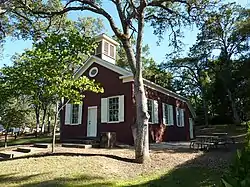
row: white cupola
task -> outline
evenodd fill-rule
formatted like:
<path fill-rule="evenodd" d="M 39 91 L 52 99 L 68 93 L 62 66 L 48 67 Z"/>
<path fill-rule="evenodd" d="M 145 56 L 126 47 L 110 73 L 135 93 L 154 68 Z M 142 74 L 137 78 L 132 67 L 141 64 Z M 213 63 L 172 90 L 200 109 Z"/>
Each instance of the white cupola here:
<path fill-rule="evenodd" d="M 105 34 L 101 34 L 96 37 L 96 42 L 98 42 L 98 46 L 95 51 L 95 55 L 100 58 L 111 63 L 115 64 L 116 58 L 116 47 L 120 44 L 114 40 L 106 35 Z"/>

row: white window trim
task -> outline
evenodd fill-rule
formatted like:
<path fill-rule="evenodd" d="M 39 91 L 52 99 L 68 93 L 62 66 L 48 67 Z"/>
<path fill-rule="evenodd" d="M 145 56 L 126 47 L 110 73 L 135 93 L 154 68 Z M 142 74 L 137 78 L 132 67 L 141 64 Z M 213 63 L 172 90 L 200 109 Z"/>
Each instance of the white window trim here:
<path fill-rule="evenodd" d="M 73 105 L 77 105 L 75 104 L 71 104 L 70 117 L 70 124 L 73 125 L 79 125 L 78 121 L 77 123 L 74 123 L 72 122 L 73 118 L 73 114 L 72 116 L 73 112 Z M 78 115 L 77 122 L 79 118 L 79 103 L 78 105 Z"/>
<path fill-rule="evenodd" d="M 120 114 L 119 107 L 119 103 L 120 95 L 115 96 L 107 97 L 107 123 L 120 123 L 119 118 L 119 112 Z M 109 121 L 109 99 L 111 99 L 112 98 L 118 98 L 118 121 Z"/>
<path fill-rule="evenodd" d="M 147 99 L 147 102 L 150 102 L 148 101 L 152 102 L 151 106 L 152 105 L 151 115 L 152 113 L 152 120 L 151 118 L 152 122 L 151 123 L 148 119 L 148 124 L 153 124 L 154 120 L 154 103 L 153 105 L 154 101 L 153 99 Z M 148 108 L 148 103 L 147 106 Z M 149 112 L 149 107 L 148 110 Z"/>
<path fill-rule="evenodd" d="M 161 103 L 164 105 L 162 106 L 163 116 L 161 117 L 165 118 L 166 122 L 164 125 L 169 126 L 174 126 L 174 122 L 172 118 L 172 123 L 171 122 L 171 118 L 170 120 L 171 116 L 169 114 L 170 114 L 169 111 L 169 107 L 170 107 L 174 108 L 172 107 L 174 106 L 166 103 Z M 165 114 L 166 110 L 168 114 L 167 118 L 166 118 Z M 173 118 L 173 110 L 172 111 L 172 116 Z"/>
<path fill-rule="evenodd" d="M 148 123 L 151 124 L 158 124 L 159 122 L 159 110 L 158 105 L 159 104 L 158 100 L 150 99 L 147 98 L 147 103 L 148 105 L 148 101 L 152 102 L 152 109 L 151 114 L 152 112 L 152 118 L 151 123 L 149 120 Z M 156 106 L 158 107 L 155 109 L 155 104 L 157 104 Z M 157 110 L 157 115 L 155 111 Z M 149 109 L 148 110 L 149 112 Z"/>
<path fill-rule="evenodd" d="M 110 45 L 108 41 L 103 41 L 103 54 L 107 56 L 111 56 L 109 55 L 110 51 L 109 47 Z M 105 50 L 105 43 L 109 44 L 108 45 L 107 50 L 108 50 L 106 54 Z"/>
<path fill-rule="evenodd" d="M 89 71 L 89 76 L 91 77 L 95 77 L 98 73 L 98 68 L 96 67 L 92 67 Z M 92 70 L 96 70 L 96 73 L 93 75 L 92 76 L 91 71 L 94 71 Z"/>
<path fill-rule="evenodd" d="M 72 125 L 72 126 L 82 125 L 78 123 L 72 123 L 72 106 L 73 106 L 73 104 L 69 103 L 70 104 L 70 116 L 69 117 L 70 117 L 70 123 L 69 124 L 65 124 L 65 122 L 64 122 L 64 125 L 69 125 L 69 126 Z M 79 120 L 79 117 L 82 117 L 82 115 L 81 116 L 79 116 L 79 114 L 78 114 L 78 120 Z M 78 104 L 78 110 L 79 110 L 79 107 L 81 107 L 79 106 L 80 104 Z M 66 115 L 65 115 L 66 118 Z M 79 111 L 78 112 L 79 112 Z M 64 120 L 65 121 L 65 120 Z"/>
<path fill-rule="evenodd" d="M 185 110 L 181 108 L 176 107 L 176 123 L 177 127 L 184 127 L 185 125 Z M 179 114 L 181 117 L 180 116 L 180 121 L 178 125 L 177 120 L 178 122 L 177 117 L 177 110 L 180 109 L 180 114 Z M 183 112 L 183 117 L 182 119 L 181 113 Z M 180 123 L 184 122 L 183 123 L 183 124 Z"/>
<path fill-rule="evenodd" d="M 109 44 L 109 57 L 115 59 L 115 46 L 111 44 Z M 114 55 L 112 57 L 111 52 L 111 45 L 113 47 L 113 51 Z"/>

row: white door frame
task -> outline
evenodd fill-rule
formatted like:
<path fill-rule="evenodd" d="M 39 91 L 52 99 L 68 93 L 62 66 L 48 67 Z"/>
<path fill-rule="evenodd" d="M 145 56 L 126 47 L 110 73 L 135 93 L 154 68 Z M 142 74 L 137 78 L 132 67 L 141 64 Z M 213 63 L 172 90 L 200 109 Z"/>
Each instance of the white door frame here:
<path fill-rule="evenodd" d="M 90 137 L 96 137 L 97 135 L 97 106 L 92 106 L 88 107 L 87 125 L 87 136 Z M 90 115 L 89 112 L 91 110 L 92 110 L 95 109 L 94 112 L 94 118 L 93 116 L 91 120 L 89 117 Z"/>
<path fill-rule="evenodd" d="M 193 139 L 194 137 L 194 122 L 192 118 L 189 118 L 189 129 L 190 135 L 190 139 Z"/>

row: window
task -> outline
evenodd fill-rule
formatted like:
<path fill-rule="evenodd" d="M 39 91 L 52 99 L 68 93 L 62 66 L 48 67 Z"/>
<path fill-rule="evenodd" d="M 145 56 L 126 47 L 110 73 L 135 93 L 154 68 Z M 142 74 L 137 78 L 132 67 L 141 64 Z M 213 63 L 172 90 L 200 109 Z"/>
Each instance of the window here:
<path fill-rule="evenodd" d="M 118 122 L 116 123 L 123 122 L 124 120 L 124 95 L 119 95 L 121 96 L 116 96 L 112 97 L 104 98 L 101 99 L 101 122 L 104 123 L 111 123 Z"/>
<path fill-rule="evenodd" d="M 155 100 L 148 99 L 147 102 L 148 109 L 148 113 L 150 117 L 149 118 L 149 123 L 158 123 L 158 102 Z"/>
<path fill-rule="evenodd" d="M 78 125 L 82 123 L 82 105 L 80 104 L 81 105 L 75 104 L 66 104 L 65 111 L 65 125 Z"/>
<path fill-rule="evenodd" d="M 153 100 L 148 99 L 147 103 L 148 109 L 148 113 L 150 117 L 149 120 L 150 123 L 154 122 L 153 121 Z"/>
<path fill-rule="evenodd" d="M 114 58 L 114 46 L 112 45 L 110 45 L 110 57 Z"/>
<path fill-rule="evenodd" d="M 108 98 L 108 121 L 110 122 L 119 121 L 119 97 L 116 97 L 112 98 Z"/>
<path fill-rule="evenodd" d="M 171 105 L 167 105 L 169 104 L 162 103 L 163 115 L 163 124 L 168 125 L 174 125 L 173 118 L 173 106 Z"/>
<path fill-rule="evenodd" d="M 89 74 L 90 77 L 95 77 L 98 73 L 98 68 L 96 67 L 94 67 L 90 69 Z"/>
<path fill-rule="evenodd" d="M 79 109 L 79 105 L 75 104 L 72 105 L 71 119 L 71 123 L 74 124 L 78 123 L 78 119 Z"/>
<path fill-rule="evenodd" d="M 104 42 L 104 54 L 109 55 L 109 49 L 108 51 L 109 47 L 109 43 L 108 42 Z"/>
<path fill-rule="evenodd" d="M 176 122 L 178 127 L 184 127 L 184 109 L 182 109 L 177 107 L 176 110 Z"/>

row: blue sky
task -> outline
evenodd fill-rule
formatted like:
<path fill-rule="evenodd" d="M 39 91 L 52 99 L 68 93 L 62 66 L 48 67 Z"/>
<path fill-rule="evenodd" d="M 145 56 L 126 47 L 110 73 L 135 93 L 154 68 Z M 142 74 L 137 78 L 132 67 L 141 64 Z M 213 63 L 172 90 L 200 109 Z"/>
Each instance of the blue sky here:
<path fill-rule="evenodd" d="M 170 48 L 168 47 L 169 43 L 168 33 L 166 32 L 164 36 L 164 40 L 163 40 L 158 47 L 157 43 L 158 39 L 153 33 L 153 29 L 148 25 L 147 24 L 145 28 L 144 39 L 144 44 L 148 44 L 150 48 L 150 56 L 158 63 L 162 62 L 165 58 L 166 54 L 170 52 Z M 27 48 L 31 48 L 32 44 L 31 41 L 16 40 L 12 40 L 8 37 L 4 46 L 4 50 L 2 59 L 0 62 L 0 67 L 1 67 L 5 64 L 10 65 L 11 63 L 11 57 L 16 53 L 21 53 Z M 190 27 L 188 28 L 183 28 L 184 37 L 182 41 L 185 45 L 185 46 L 184 50 L 187 51 L 190 46 L 195 43 L 197 33 L 197 29 Z M 90 16 L 97 17 L 96 15 L 90 12 L 75 12 L 69 14 L 69 18 L 74 19 L 75 19 L 79 16 Z M 103 0 L 103 4 L 106 10 L 112 14 L 116 22 L 118 22 L 118 15 L 114 12 L 114 8 L 108 4 L 106 0 Z M 231 2 L 236 2 L 244 6 L 250 5 L 250 0 L 227 0 Z M 104 23 L 107 30 L 107 34 L 111 36 L 113 35 L 113 33 L 110 28 L 107 21 L 105 20 L 104 19 Z"/>

